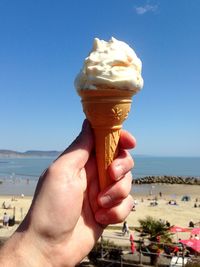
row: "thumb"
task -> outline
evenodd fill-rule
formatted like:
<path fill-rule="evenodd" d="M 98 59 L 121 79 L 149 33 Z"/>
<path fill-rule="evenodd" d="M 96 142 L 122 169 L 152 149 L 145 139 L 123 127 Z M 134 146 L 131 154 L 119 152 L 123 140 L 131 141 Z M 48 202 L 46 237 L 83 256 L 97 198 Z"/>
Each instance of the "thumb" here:
<path fill-rule="evenodd" d="M 63 159 L 67 157 L 68 163 L 69 164 L 74 165 L 72 166 L 77 167 L 81 168 L 84 167 L 89 158 L 89 157 L 94 145 L 94 141 L 93 134 L 91 127 L 88 120 L 86 118 L 83 123 L 81 132 L 78 136 L 66 150 L 62 153 L 60 157 L 64 158 Z"/>

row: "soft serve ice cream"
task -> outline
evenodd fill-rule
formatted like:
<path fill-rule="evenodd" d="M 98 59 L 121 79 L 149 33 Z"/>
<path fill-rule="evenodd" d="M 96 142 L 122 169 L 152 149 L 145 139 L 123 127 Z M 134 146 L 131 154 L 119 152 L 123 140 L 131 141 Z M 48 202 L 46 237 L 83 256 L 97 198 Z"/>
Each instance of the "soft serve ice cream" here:
<path fill-rule="evenodd" d="M 133 50 L 125 43 L 112 38 L 108 43 L 95 37 L 93 48 L 89 55 L 85 60 L 83 68 L 77 76 L 75 80 L 75 87 L 82 100 L 83 110 L 93 129 L 95 138 L 95 147 L 98 170 L 100 188 L 103 189 L 107 187 L 112 181 L 107 173 L 107 169 L 117 155 L 119 139 L 123 121 L 127 118 L 130 111 L 132 100 L 132 96 L 138 92 L 143 87 L 143 81 L 141 74 L 142 63 Z"/>
<path fill-rule="evenodd" d="M 78 75 L 75 80 L 75 86 L 78 91 L 85 89 L 91 90 L 92 89 L 100 89 L 105 87 L 118 89 L 133 90 L 136 94 L 143 86 L 143 80 L 141 76 L 142 63 L 132 48 L 124 42 L 118 40 L 112 37 L 109 42 L 95 38 L 93 48 L 89 55 L 85 60 L 84 65 L 82 69 Z"/>

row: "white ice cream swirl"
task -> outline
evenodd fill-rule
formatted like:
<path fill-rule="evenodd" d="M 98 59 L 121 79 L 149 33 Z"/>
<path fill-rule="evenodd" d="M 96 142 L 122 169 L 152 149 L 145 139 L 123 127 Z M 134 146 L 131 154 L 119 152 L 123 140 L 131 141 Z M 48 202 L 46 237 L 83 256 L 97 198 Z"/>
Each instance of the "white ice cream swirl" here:
<path fill-rule="evenodd" d="M 133 90 L 136 94 L 143 86 L 143 80 L 141 76 L 142 63 L 132 48 L 124 42 L 118 40 L 112 37 L 109 42 L 95 38 L 93 48 L 89 55 L 85 60 L 84 65 L 80 72 L 77 76 L 75 80 L 75 86 L 77 90 L 88 89 L 88 90 L 102 88 L 102 87 L 106 88 L 106 86 L 110 88 L 124 90 Z"/>

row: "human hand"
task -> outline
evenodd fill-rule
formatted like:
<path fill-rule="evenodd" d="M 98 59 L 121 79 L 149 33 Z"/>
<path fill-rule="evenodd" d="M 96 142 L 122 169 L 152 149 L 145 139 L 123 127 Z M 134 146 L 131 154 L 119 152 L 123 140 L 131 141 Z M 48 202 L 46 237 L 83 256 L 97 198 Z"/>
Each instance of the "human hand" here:
<path fill-rule="evenodd" d="M 45 172 L 40 178 L 36 190 L 32 205 L 25 219 L 19 228 L 17 234 L 23 236 L 24 245 L 22 244 L 24 255 L 29 252 L 29 258 L 33 256 L 36 263 L 36 257 L 48 266 L 62 267 L 73 266 L 82 260 L 87 255 L 101 235 L 106 225 L 121 222 L 125 219 L 131 210 L 133 205 L 132 197 L 129 195 L 132 180 L 131 171 L 133 165 L 133 161 L 126 149 L 132 149 L 135 145 L 135 139 L 127 132 L 121 131 L 119 146 L 119 155 L 109 167 L 108 171 L 113 183 L 107 188 L 100 192 L 98 184 L 98 177 L 95 156 L 93 152 L 94 144 L 93 135 L 89 123 L 85 120 L 82 131 L 75 141 L 62 154 Z M 27 246 L 31 243 L 32 255 Z M 30 260 L 28 266 L 32 266 Z"/>

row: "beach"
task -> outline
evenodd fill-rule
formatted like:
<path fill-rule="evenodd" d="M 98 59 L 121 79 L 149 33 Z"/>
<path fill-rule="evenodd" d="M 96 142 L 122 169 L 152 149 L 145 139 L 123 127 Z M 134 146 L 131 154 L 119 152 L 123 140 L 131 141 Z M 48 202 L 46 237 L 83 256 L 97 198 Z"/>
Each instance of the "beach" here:
<path fill-rule="evenodd" d="M 200 187 L 196 185 L 168 185 L 154 184 L 152 185 L 134 185 L 132 192 L 135 204 L 135 206 L 133 210 L 127 218 L 128 225 L 132 230 L 134 226 L 139 226 L 139 220 L 149 216 L 166 221 L 169 221 L 171 225 L 176 225 L 184 227 L 188 227 L 190 219 L 195 223 L 200 222 L 200 195 L 199 197 Z M 5 238 L 10 236 L 18 226 L 18 222 L 22 221 L 28 211 L 32 201 L 32 196 L 27 196 L 23 194 L 16 195 L 0 195 L 0 218 L 1 222 L 0 233 L 0 238 Z M 104 231 L 104 235 L 115 239 L 115 242 L 120 243 L 120 241 L 115 238 L 121 237 L 121 230 L 122 224 L 118 224 L 118 230 L 112 230 L 112 225 Z M 2 226 L 2 219 L 5 212 L 12 218 L 14 209 L 15 207 L 15 218 L 17 222 L 14 226 L 8 227 L 8 229 Z M 186 195 L 190 197 L 190 201 L 182 201 L 182 197 Z M 179 233 L 180 237 L 189 237 L 189 233 L 185 233 L 183 234 Z M 169 201 L 176 202 L 177 205 L 170 205 Z M 6 205 L 7 209 L 3 208 L 3 203 Z M 194 208 L 195 201 L 198 207 Z M 154 204 L 156 198 L 157 205 Z"/>
<path fill-rule="evenodd" d="M 135 193 L 133 196 L 136 201 L 135 210 L 128 217 L 128 221 L 130 225 L 137 226 L 138 224 L 138 219 L 143 218 L 148 215 L 156 218 L 169 221 L 171 225 L 178 225 L 184 227 L 188 227 L 189 220 L 193 220 L 193 223 L 200 222 L 200 207 L 194 208 L 194 204 L 197 198 L 198 200 L 197 205 L 200 205 L 200 187 L 193 185 L 150 185 L 151 190 L 150 195 L 139 193 Z M 191 200 L 187 201 L 182 201 L 183 196 L 189 196 Z M 157 199 L 157 205 L 155 206 L 151 205 L 152 201 L 156 197 Z M 175 201 L 177 205 L 170 205 L 169 202 L 171 199 L 171 202 Z M 161 192 L 161 196 L 159 195 Z M 134 186 L 137 187 L 137 185 Z"/>
<path fill-rule="evenodd" d="M 32 201 L 32 197 L 30 196 L 23 197 L 25 196 L 21 195 L 23 196 L 10 196 L 3 195 L 5 196 L 0 196 L 0 238 L 3 239 L 8 237 L 12 235 L 12 233 L 16 230 L 20 223 L 26 215 L 28 211 Z M 4 213 L 6 213 L 11 219 L 13 216 L 15 212 L 15 219 L 16 223 L 14 226 L 4 227 L 2 221 Z"/>

